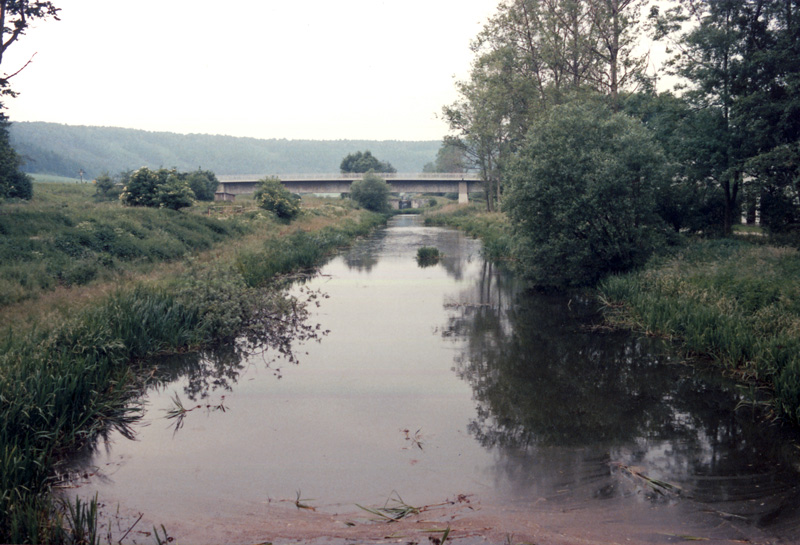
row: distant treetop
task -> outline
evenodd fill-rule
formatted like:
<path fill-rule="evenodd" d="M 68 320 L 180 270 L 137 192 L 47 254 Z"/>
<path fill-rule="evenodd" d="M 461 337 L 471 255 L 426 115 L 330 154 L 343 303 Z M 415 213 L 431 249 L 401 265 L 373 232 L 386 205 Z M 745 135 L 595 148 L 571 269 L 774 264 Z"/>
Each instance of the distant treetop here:
<path fill-rule="evenodd" d="M 375 157 L 368 150 L 363 153 L 359 151 L 355 153 L 348 154 L 341 162 L 340 169 L 341 173 L 365 173 L 371 170 L 380 173 L 394 173 L 398 171 L 388 162 L 382 162 Z"/>

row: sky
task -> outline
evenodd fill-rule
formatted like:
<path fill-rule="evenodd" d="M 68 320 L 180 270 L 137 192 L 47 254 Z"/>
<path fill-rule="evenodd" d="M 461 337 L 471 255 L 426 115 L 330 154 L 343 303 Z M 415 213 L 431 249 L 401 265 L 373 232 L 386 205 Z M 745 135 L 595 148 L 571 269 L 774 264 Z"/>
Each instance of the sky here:
<path fill-rule="evenodd" d="M 38 21 L 5 55 L 0 70 L 12 74 L 35 53 L 32 63 L 11 81 L 19 96 L 5 100 L 11 121 L 43 121 L 77 125 L 113 126 L 158 131 L 292 139 L 440 140 L 447 132 L 447 124 L 439 118 L 443 106 L 456 100 L 455 80 L 467 78 L 472 55 L 468 45 L 495 11 L 499 0 L 301 0 L 239 0 L 231 3 L 206 0 L 55 0 L 61 20 Z"/>

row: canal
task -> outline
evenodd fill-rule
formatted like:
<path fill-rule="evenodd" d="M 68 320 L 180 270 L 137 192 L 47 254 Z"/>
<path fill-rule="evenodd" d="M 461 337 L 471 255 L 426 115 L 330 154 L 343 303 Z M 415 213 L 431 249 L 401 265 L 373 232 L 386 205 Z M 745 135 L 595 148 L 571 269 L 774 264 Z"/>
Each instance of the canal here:
<path fill-rule="evenodd" d="M 605 329 L 594 302 L 583 297 L 530 293 L 509 275 L 481 258 L 480 243 L 452 230 L 423 226 L 416 216 L 398 216 L 389 225 L 329 262 L 297 294 L 320 293 L 309 319 L 326 335 L 295 348 L 296 365 L 272 350 L 245 356 L 232 349 L 159 361 L 160 372 L 171 378 L 146 392 L 144 416 L 133 441 L 116 434 L 81 459 L 71 494 L 101 497 L 109 533 L 130 543 L 152 542 L 152 527 L 162 525 L 179 542 L 315 541 L 332 544 L 351 540 L 430 543 L 429 537 L 450 527 L 449 539 L 464 543 L 540 542 L 545 543 L 669 543 L 700 539 L 716 543 L 792 543 L 800 541 L 800 458 L 793 438 L 759 419 L 739 388 L 674 357 L 662 341 Z M 369 510 L 398 505 L 428 508 L 387 529 Z M 420 267 L 414 258 L 420 246 L 436 246 L 444 256 L 435 266 Z M 167 417 L 178 402 L 193 409 L 179 423 Z"/>

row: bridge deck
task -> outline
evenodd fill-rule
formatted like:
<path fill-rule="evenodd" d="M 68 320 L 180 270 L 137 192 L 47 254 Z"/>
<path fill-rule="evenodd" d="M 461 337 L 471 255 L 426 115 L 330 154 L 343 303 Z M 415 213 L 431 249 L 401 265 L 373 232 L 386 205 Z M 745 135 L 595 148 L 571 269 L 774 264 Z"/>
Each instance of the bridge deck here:
<path fill-rule="evenodd" d="M 481 181 L 478 173 L 378 173 L 377 175 L 388 182 L 392 180 L 415 181 Z M 363 178 L 364 173 L 303 173 L 299 174 L 287 174 L 273 175 L 283 182 L 308 181 L 352 181 Z M 222 175 L 217 177 L 221 183 L 244 182 L 256 182 L 270 175 L 246 174 L 248 175 Z"/>
<path fill-rule="evenodd" d="M 392 173 L 386 174 L 380 173 L 380 177 L 386 180 L 394 193 L 459 193 L 459 202 L 467 202 L 469 192 L 483 190 L 483 183 L 475 173 Z M 350 185 L 355 181 L 363 178 L 364 174 L 355 173 L 351 174 L 326 174 L 295 174 L 278 176 L 282 184 L 290 191 L 294 193 L 346 193 L 350 191 Z M 228 175 L 220 177 L 220 193 L 230 195 L 253 194 L 264 175 Z"/>

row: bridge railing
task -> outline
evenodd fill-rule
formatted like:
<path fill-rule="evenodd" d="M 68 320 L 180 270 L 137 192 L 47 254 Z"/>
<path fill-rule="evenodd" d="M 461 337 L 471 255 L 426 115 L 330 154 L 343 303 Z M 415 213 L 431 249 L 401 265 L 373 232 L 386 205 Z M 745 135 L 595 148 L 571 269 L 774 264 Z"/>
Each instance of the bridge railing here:
<path fill-rule="evenodd" d="M 375 173 L 385 180 L 397 179 L 408 180 L 453 180 L 480 181 L 480 176 L 476 173 Z M 364 174 L 360 173 L 302 173 L 300 174 L 287 174 L 273 175 L 283 181 L 324 180 L 353 180 L 363 178 Z M 221 175 L 217 177 L 222 183 L 231 182 L 250 182 L 262 179 L 266 176 L 264 175 L 251 174 L 253 175 Z"/>

